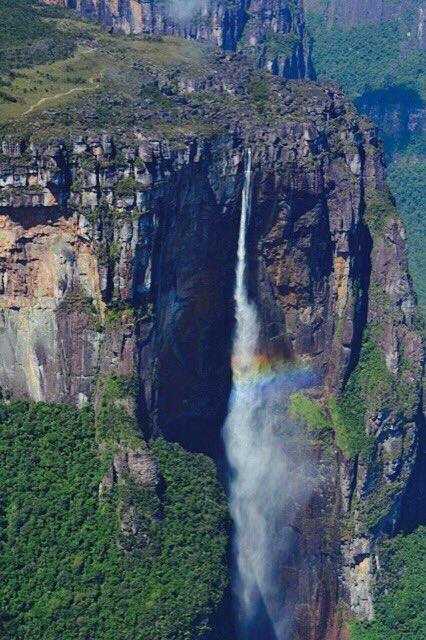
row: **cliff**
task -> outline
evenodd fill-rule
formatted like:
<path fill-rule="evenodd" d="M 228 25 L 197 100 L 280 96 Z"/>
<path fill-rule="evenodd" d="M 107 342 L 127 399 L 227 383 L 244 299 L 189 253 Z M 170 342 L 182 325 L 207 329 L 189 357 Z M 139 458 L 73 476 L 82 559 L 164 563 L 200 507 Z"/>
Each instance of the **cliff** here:
<path fill-rule="evenodd" d="M 339 614 L 340 604 L 347 603 L 359 618 L 373 616 L 372 590 L 379 560 L 377 542 L 382 534 L 396 531 L 403 517 L 403 500 L 415 469 L 420 434 L 423 349 L 406 264 L 404 232 L 385 185 L 383 155 L 375 128 L 356 113 L 335 85 L 290 82 L 258 72 L 241 53 L 230 53 L 173 37 L 119 39 L 92 26 L 91 55 L 101 57 L 104 67 L 85 92 L 65 98 L 62 106 L 42 104 L 23 118 L 1 124 L 0 269 L 1 278 L 0 381 L 4 397 L 12 395 L 51 402 L 103 403 L 102 377 L 137 375 L 136 409 L 145 435 L 161 434 L 190 448 L 220 455 L 220 429 L 228 406 L 233 315 L 234 262 L 240 213 L 245 148 L 253 150 L 254 202 L 250 232 L 251 288 L 263 319 L 265 351 L 289 363 L 306 362 L 315 374 L 316 384 L 294 399 L 294 415 L 306 426 L 306 451 L 319 472 L 311 496 L 286 522 L 297 534 L 283 574 L 283 589 L 291 589 L 296 604 L 295 637 L 307 640 L 344 638 L 346 617 Z M 122 443 L 109 472 L 112 479 L 134 459 Z M 313 409 L 318 420 L 312 424 L 305 407 Z M 126 531 L 133 526 L 126 515 L 122 524 Z"/>
<path fill-rule="evenodd" d="M 56 4 L 74 9 L 79 15 L 95 19 L 116 31 L 127 33 L 158 35 L 176 35 L 200 41 L 209 41 L 228 50 L 244 52 L 255 59 L 259 67 L 268 69 L 287 78 L 303 78 L 311 74 L 309 45 L 305 40 L 303 10 L 301 1 L 295 2 L 288 0 L 196 0 L 191 3 L 181 2 L 172 3 L 162 0 L 126 0 L 122 3 L 115 0 L 50 0 L 50 4 Z"/>
<path fill-rule="evenodd" d="M 391 189 L 397 199 L 398 208 L 407 229 L 410 267 L 420 307 L 424 313 L 426 306 L 426 292 L 423 275 L 425 268 L 423 245 L 425 240 L 422 204 L 426 190 L 426 167 L 424 150 L 425 118 L 425 93 L 422 81 L 426 61 L 424 20 L 426 15 L 424 1 L 418 0 L 403 3 L 387 2 L 328 2 L 317 0 L 305 0 L 307 28 L 313 37 L 312 50 L 313 65 L 319 78 L 330 78 L 342 84 L 346 92 L 353 100 L 358 110 L 364 113 L 377 124 L 385 150 Z"/>

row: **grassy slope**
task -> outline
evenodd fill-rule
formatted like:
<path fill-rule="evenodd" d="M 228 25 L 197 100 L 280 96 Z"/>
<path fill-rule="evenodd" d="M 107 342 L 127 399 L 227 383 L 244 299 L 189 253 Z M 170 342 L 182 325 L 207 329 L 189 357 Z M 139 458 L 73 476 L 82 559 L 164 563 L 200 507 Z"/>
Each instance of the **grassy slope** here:
<path fill-rule="evenodd" d="M 176 38 L 151 38 L 131 37 L 109 34 L 93 22 L 76 19 L 70 11 L 41 5 L 37 1 L 17 0 L 0 0 L 0 21 L 7 26 L 0 31 L 0 125 L 4 125 L 4 133 L 10 133 L 15 127 L 13 120 L 22 122 L 18 127 L 23 130 L 30 114 L 40 114 L 50 109 L 54 109 L 77 103 L 81 94 L 137 96 L 141 89 L 142 74 L 133 70 L 133 65 L 142 64 L 149 67 L 166 70 L 179 64 L 183 72 L 195 77 L 204 69 L 206 64 L 200 49 L 196 44 Z M 50 135 L 59 134 L 66 126 L 66 117 L 63 122 L 55 114 L 53 118 L 46 117 L 40 126 Z M 154 97 L 163 99 L 165 108 L 169 106 L 166 97 L 159 95 Z M 108 107 L 109 120 L 104 123 L 111 124 L 111 111 Z M 103 116 L 100 111 L 98 121 Z"/>
<path fill-rule="evenodd" d="M 23 116 L 31 111 L 52 106 L 57 106 L 69 100 L 73 93 L 80 91 L 92 91 L 97 88 L 103 68 L 104 62 L 101 55 L 86 47 L 77 47 L 69 58 L 33 67 L 20 69 L 19 72 L 15 72 L 7 86 L 8 96 L 13 96 L 14 100 L 4 99 L 0 103 L 0 121 Z"/>
<path fill-rule="evenodd" d="M 329 27 L 319 15 L 307 12 L 308 26 L 314 37 L 313 59 L 315 68 L 320 78 L 331 78 L 341 83 L 360 109 L 375 103 L 393 105 L 402 115 L 406 109 L 423 106 L 426 96 L 426 53 L 419 50 L 414 37 L 408 38 L 406 25 L 412 19 L 407 8 L 406 20 L 371 24 L 360 24 L 349 28 Z M 426 198 L 425 141 L 419 132 L 408 132 L 397 139 L 378 114 L 376 123 L 380 126 L 390 169 L 388 175 L 391 188 L 396 197 L 399 210 L 407 227 L 409 244 L 410 267 L 421 308 L 426 314 L 426 284 L 424 276 L 426 269 L 424 202 Z"/>
<path fill-rule="evenodd" d="M 85 44 L 76 48 L 72 57 L 47 65 L 39 65 L 14 73 L 8 90 L 13 91 L 22 99 L 21 103 L 0 102 L 0 136 L 14 133 L 23 139 L 29 138 L 42 143 L 55 136 L 66 139 L 71 135 L 92 132 L 126 130 L 130 136 L 136 123 L 143 128 L 147 135 L 154 135 L 159 139 L 184 138 L 192 133 L 210 135 L 218 130 L 218 125 L 205 118 L 194 116 L 181 118 L 182 109 L 177 101 L 161 92 L 155 83 L 156 72 L 166 72 L 178 64 L 183 77 L 197 78 L 211 68 L 209 49 L 192 42 L 173 37 L 165 37 L 160 40 L 148 38 L 116 36 L 107 33 L 95 25 L 90 25 L 95 43 L 95 50 Z M 223 108 L 224 98 L 219 94 L 210 94 L 210 103 Z M 44 101 L 28 113 L 29 109 L 42 99 Z"/>
<path fill-rule="evenodd" d="M 46 103 L 49 98 L 57 94 L 69 92 L 78 88 L 86 89 L 93 88 L 95 79 L 100 67 L 99 57 L 89 47 L 92 29 L 83 23 L 79 24 L 68 11 L 41 5 L 37 2 L 27 2 L 23 0 L 0 0 L 0 21 L 2 25 L 0 36 L 0 121 L 21 116 L 33 105 L 42 100 Z M 86 46 L 79 46 L 77 40 L 87 41 Z M 87 83 L 91 77 L 93 82 Z"/>

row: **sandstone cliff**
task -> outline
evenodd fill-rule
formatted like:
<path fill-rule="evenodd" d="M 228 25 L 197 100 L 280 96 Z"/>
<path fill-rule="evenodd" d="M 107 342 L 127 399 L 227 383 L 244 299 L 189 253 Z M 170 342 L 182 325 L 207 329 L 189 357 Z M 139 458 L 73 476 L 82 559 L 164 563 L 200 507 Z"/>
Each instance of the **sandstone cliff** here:
<path fill-rule="evenodd" d="M 243 51 L 254 58 L 261 68 L 266 68 L 287 78 L 299 78 L 308 77 L 311 73 L 309 46 L 305 39 L 304 29 L 303 8 L 301 0 L 295 2 L 288 0 L 201 0 L 190 3 L 171 3 L 164 0 L 96 0 L 48 0 L 52 4 L 58 4 L 75 9 L 79 15 L 95 19 L 115 30 L 127 33 L 159 35 L 178 35 L 190 39 L 213 42 L 214 44 L 233 51 Z"/>
<path fill-rule="evenodd" d="M 133 82 L 132 95 L 126 93 L 109 68 L 103 86 L 91 96 L 78 96 L 65 107 L 36 112 L 18 122 L 1 126 L 0 315 L 0 380 L 4 395 L 26 396 L 38 400 L 83 402 L 92 397 L 100 373 L 138 374 L 139 386 L 137 401 L 141 427 L 148 433 L 160 433 L 193 449 L 217 453 L 230 385 L 230 353 L 233 325 L 233 274 L 241 201 L 245 148 L 252 147 L 255 179 L 253 216 L 250 231 L 251 288 L 262 315 L 266 352 L 289 362 L 305 361 L 315 373 L 316 385 L 306 390 L 306 398 L 324 418 L 325 432 L 307 431 L 307 448 L 319 471 L 312 497 L 287 524 L 297 533 L 283 576 L 283 589 L 291 588 L 296 601 L 295 637 L 312 640 L 344 638 L 346 617 L 338 615 L 339 603 L 348 603 L 359 617 L 373 616 L 371 590 L 378 564 L 376 542 L 381 533 L 395 531 L 401 518 L 403 499 L 414 469 L 419 437 L 423 351 L 406 264 L 404 232 L 385 187 L 383 156 L 375 128 L 356 114 L 335 86 L 323 84 L 288 82 L 257 72 L 243 56 L 169 38 L 135 44 L 128 54 L 120 48 L 117 59 Z M 357 422 L 346 404 L 348 393 L 357 399 Z"/>
<path fill-rule="evenodd" d="M 318 78 L 332 78 L 341 83 L 358 110 L 364 113 L 378 125 L 389 169 L 388 176 L 401 215 L 407 228 L 410 269 L 421 310 L 425 310 L 424 270 L 423 202 L 426 186 L 425 141 L 425 97 L 422 72 L 426 64 L 425 18 L 426 10 L 424 0 L 410 0 L 404 3 L 375 1 L 337 2 L 322 0 L 305 0 L 306 22 L 312 37 L 312 57 Z"/>

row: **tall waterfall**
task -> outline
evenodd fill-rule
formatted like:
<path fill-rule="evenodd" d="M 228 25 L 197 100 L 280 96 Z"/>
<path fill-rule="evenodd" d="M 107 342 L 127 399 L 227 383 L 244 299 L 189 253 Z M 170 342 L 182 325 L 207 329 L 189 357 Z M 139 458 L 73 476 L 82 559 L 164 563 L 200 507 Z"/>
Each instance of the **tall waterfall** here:
<path fill-rule="evenodd" d="M 305 495 L 306 482 L 298 481 L 286 455 L 286 445 L 294 441 L 294 429 L 285 424 L 285 412 L 289 395 L 306 375 L 306 371 L 295 373 L 271 363 L 260 353 L 260 324 L 256 305 L 249 297 L 246 280 L 247 262 L 247 233 L 252 207 L 252 156 L 247 151 L 236 271 L 235 300 L 236 328 L 233 351 L 233 388 L 223 434 L 230 473 L 230 506 L 234 524 L 234 587 L 240 640 L 283 640 L 287 638 L 292 605 L 291 587 L 285 591 L 282 563 L 288 562 L 294 546 L 295 529 L 287 524 L 286 513 L 293 512 Z"/>

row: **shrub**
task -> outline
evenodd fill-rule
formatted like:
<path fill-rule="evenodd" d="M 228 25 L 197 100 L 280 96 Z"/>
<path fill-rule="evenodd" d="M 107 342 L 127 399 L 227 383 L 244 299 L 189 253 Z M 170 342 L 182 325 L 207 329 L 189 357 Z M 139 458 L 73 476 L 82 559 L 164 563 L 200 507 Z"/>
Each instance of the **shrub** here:
<path fill-rule="evenodd" d="M 290 397 L 290 413 L 292 417 L 302 421 L 314 442 L 318 442 L 326 446 L 332 444 L 332 431 L 330 423 L 328 419 L 319 406 L 312 400 L 302 392 L 295 392 Z"/>
<path fill-rule="evenodd" d="M 114 190 L 115 194 L 119 197 L 123 197 L 135 195 L 136 191 L 141 191 L 144 189 L 143 185 L 132 177 L 128 177 L 123 179 L 115 185 Z"/>
<path fill-rule="evenodd" d="M 393 377 L 387 368 L 382 354 L 372 334 L 374 333 L 370 327 L 367 331 L 362 344 L 359 360 L 347 383 L 343 392 L 339 397 L 331 396 L 329 407 L 338 446 L 347 458 L 362 454 L 366 455 L 371 447 L 371 439 L 367 434 L 365 428 L 365 418 L 367 411 L 374 413 L 387 404 L 391 398 Z"/>

